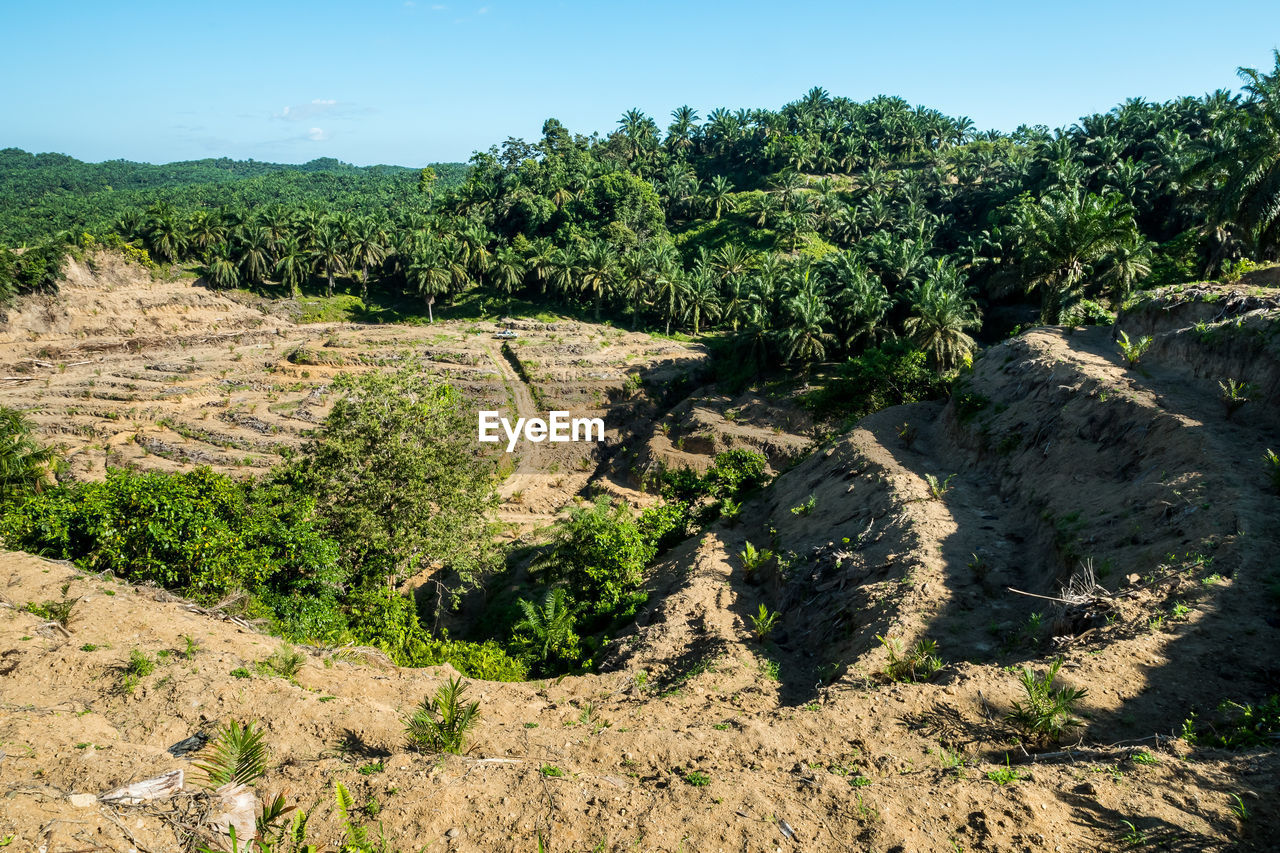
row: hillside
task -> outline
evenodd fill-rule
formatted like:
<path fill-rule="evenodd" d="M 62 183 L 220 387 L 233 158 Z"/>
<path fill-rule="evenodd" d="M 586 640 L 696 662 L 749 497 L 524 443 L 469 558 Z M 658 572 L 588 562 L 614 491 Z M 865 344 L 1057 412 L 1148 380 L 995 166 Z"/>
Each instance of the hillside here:
<path fill-rule="evenodd" d="M 736 525 L 721 520 L 667 553 L 646 580 L 650 602 L 611 644 L 598 673 L 516 684 L 472 681 L 483 717 L 466 756 L 425 756 L 407 751 L 401 717 L 452 673 L 448 668 L 405 669 L 358 650 L 310 648 L 292 680 L 259 666 L 279 642 L 153 589 L 13 552 L 0 555 L 0 743 L 5 801 L 0 836 L 32 849 L 178 850 L 207 807 L 184 742 L 232 719 L 260 721 L 271 753 L 260 796 L 282 792 L 309 812 L 312 843 L 333 845 L 344 831 L 331 794 L 335 780 L 351 789 L 363 823 L 404 849 L 547 850 L 1120 850 L 1148 844 L 1176 850 L 1266 850 L 1280 825 L 1280 761 L 1273 748 L 1218 749 L 1215 738 L 1237 731 L 1222 699 L 1257 705 L 1280 688 L 1271 651 L 1280 625 L 1274 593 L 1279 501 L 1262 459 L 1280 427 L 1280 292 L 1260 278 L 1153 290 L 1109 327 L 1038 327 L 983 350 L 948 400 L 886 408 L 809 449 L 811 422 L 783 398 L 701 385 L 702 347 L 585 323 L 523 321 L 514 363 L 494 348 L 492 322 L 404 326 L 306 325 L 180 281 L 157 280 L 101 262 L 97 270 L 75 265 L 59 300 L 22 297 L 6 324 L 0 404 L 45 407 L 35 418 L 45 439 L 67 443 L 77 473 L 96 477 L 107 460 L 167 470 L 204 462 L 230 469 L 267 465 L 275 444 L 296 442 L 324 405 L 324 383 L 339 368 L 367 370 L 410 348 L 481 400 L 547 409 L 556 401 L 605 414 L 610 443 L 591 461 L 529 454 L 504 486 L 500 517 L 537 525 L 596 488 L 638 502 L 647 464 L 707 466 L 716 451 L 745 446 L 764 451 L 777 478 L 744 505 Z M 1059 683 L 1087 691 L 1075 706 L 1084 727 L 1057 745 L 1034 745 L 1004 718 L 1021 696 L 1016 670 L 1062 658 Z M 144 805 L 106 804 L 84 797 L 181 767 L 189 773 L 183 794 Z M 885 679 L 889 653 L 880 636 L 903 650 L 920 640 L 936 641 L 941 670 L 922 681 Z M 25 605 L 77 599 L 63 627 L 22 610 Z M 1128 366 L 1114 340 L 1119 332 L 1153 341 L 1136 366 Z M 158 662 L 130 691 L 120 685 L 135 650 Z M 1218 382 L 1252 382 L 1251 401 L 1229 412 Z M 751 636 L 759 604 L 781 614 L 767 643 Z M 740 556 L 749 541 L 778 555 L 748 572 Z"/>
<path fill-rule="evenodd" d="M 328 157 L 297 165 L 235 160 L 223 158 L 155 164 L 117 160 L 90 164 L 62 154 L 33 154 L 14 148 L 0 149 L 0 245 L 19 245 L 44 239 L 62 230 L 102 232 L 112 227 L 121 213 L 161 203 L 186 207 L 257 206 L 272 204 L 306 204 L 343 207 L 352 210 L 371 212 L 416 193 L 419 169 L 384 165 L 357 167 Z M 465 165 L 456 163 L 433 163 L 443 189 L 459 184 L 465 173 Z"/>

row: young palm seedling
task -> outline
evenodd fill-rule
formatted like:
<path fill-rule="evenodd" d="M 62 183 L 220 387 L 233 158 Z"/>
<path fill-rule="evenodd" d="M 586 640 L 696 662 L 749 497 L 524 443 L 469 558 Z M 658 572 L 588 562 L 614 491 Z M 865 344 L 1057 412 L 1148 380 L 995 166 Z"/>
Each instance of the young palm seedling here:
<path fill-rule="evenodd" d="M 1025 700 L 1015 702 L 1007 718 L 1031 738 L 1044 741 L 1057 741 L 1068 731 L 1083 725 L 1083 721 L 1074 715 L 1074 705 L 1087 694 L 1084 688 L 1053 687 L 1053 683 L 1064 661 L 1059 657 L 1043 676 L 1038 676 L 1028 667 L 1023 667 L 1019 679 L 1025 693 Z"/>
<path fill-rule="evenodd" d="M 939 480 L 934 474 L 926 473 L 925 476 L 930 492 L 931 497 L 935 500 L 940 500 L 947 494 L 951 487 L 951 482 L 957 475 L 953 473 L 945 478 L 945 480 Z"/>
<path fill-rule="evenodd" d="M 773 552 L 767 549 L 758 549 L 747 540 L 738 556 L 744 568 L 750 575 L 774 557 Z"/>
<path fill-rule="evenodd" d="M 467 685 L 459 678 L 447 680 L 439 687 L 434 697 L 425 698 L 412 715 L 405 720 L 405 734 L 411 748 L 426 752 L 462 753 L 470 730 L 478 723 L 480 715 L 478 702 L 465 703 L 461 698 Z"/>
<path fill-rule="evenodd" d="M 780 615 L 779 611 L 770 611 L 766 605 L 761 603 L 756 614 L 752 618 L 754 633 L 758 641 L 764 642 L 775 627 Z"/>
<path fill-rule="evenodd" d="M 1118 341 L 1122 354 L 1129 368 L 1135 367 L 1154 341 L 1151 336 L 1144 336 L 1133 342 L 1124 331 L 1120 331 Z"/>
<path fill-rule="evenodd" d="M 1231 377 L 1224 382 L 1219 380 L 1219 386 L 1221 390 L 1221 398 L 1226 409 L 1226 418 L 1231 418 L 1236 411 L 1256 396 L 1258 389 L 1253 383 L 1245 382 L 1239 382 Z"/>
<path fill-rule="evenodd" d="M 888 650 L 889 660 L 881 672 L 888 680 L 896 682 L 912 682 L 925 681 L 932 677 L 943 665 L 937 653 L 937 642 L 930 640 L 920 640 L 903 654 L 899 642 L 877 635 L 877 640 Z"/>

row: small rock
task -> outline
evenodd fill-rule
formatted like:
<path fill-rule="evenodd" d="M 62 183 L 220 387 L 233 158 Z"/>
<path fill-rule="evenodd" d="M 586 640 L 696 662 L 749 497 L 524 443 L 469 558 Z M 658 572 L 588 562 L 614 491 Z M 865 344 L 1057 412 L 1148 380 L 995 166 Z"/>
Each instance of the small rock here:
<path fill-rule="evenodd" d="M 70 795 L 69 801 L 72 806 L 78 808 L 89 808 L 98 804 L 98 798 L 95 794 L 82 793 Z"/>
<path fill-rule="evenodd" d="M 447 838 L 453 839 L 458 837 L 460 833 L 459 829 L 455 828 L 450 828 L 445 834 Z"/>

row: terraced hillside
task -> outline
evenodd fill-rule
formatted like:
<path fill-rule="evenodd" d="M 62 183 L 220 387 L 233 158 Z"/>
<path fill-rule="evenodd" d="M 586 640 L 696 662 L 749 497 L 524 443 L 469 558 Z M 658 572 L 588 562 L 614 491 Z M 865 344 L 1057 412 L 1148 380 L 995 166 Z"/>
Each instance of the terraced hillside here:
<path fill-rule="evenodd" d="M 1257 705 L 1280 689 L 1273 653 L 1280 621 L 1274 592 L 1280 503 L 1262 455 L 1277 444 L 1280 294 L 1268 287 L 1208 285 L 1158 291 L 1110 328 L 1037 328 L 985 350 L 949 401 L 888 408 L 805 454 L 802 419 L 784 405 L 748 394 L 732 399 L 702 387 L 687 401 L 664 398 L 658 378 L 697 363 L 694 348 L 603 329 L 525 329 L 514 359 L 468 329 L 270 327 L 237 332 L 276 336 L 256 358 L 275 367 L 262 382 L 322 383 L 335 367 L 288 362 L 291 347 L 388 357 L 404 347 L 450 353 L 438 366 L 492 401 L 525 373 L 532 402 L 564 399 L 583 377 L 595 382 L 576 403 L 608 412 L 619 437 L 605 464 L 573 473 L 569 458 L 533 457 L 511 479 L 533 494 L 534 476 L 628 493 L 656 462 L 700 461 L 724 446 L 763 447 L 780 473 L 732 527 L 721 522 L 671 551 L 651 579 L 649 607 L 611 647 L 600 673 L 525 684 L 473 683 L 483 719 L 467 756 L 425 757 L 406 750 L 401 716 L 451 674 L 447 669 L 405 670 L 338 650 L 312 648 L 292 681 L 253 666 L 275 650 L 275 640 L 192 610 L 167 596 L 19 554 L 0 555 L 0 699 L 4 808 L 0 834 L 44 849 L 177 850 L 207 801 L 194 783 L 174 798 L 137 807 L 79 797 L 192 764 L 178 744 L 231 718 L 262 720 L 272 756 L 260 794 L 283 792 L 310 812 L 312 842 L 334 845 L 345 830 L 330 793 L 336 780 L 351 789 L 364 822 L 405 848 L 491 851 L 562 850 L 1268 850 L 1280 824 L 1280 759 L 1273 748 L 1217 749 L 1238 714 L 1217 712 L 1223 699 Z M 1061 658 L 1057 684 L 1083 689 L 1080 729 L 1056 746 L 1035 742 L 1006 718 L 1023 696 L 1016 671 L 1024 665 L 1039 673 Z M 887 677 L 890 662 L 920 640 L 935 642 L 940 669 L 925 680 Z M 222 340 L 200 350 L 222 366 L 175 375 L 214 389 L 234 355 Z M 62 596 L 79 598 L 64 630 L 20 608 Z M 135 649 L 162 662 L 129 693 L 119 690 L 121 672 Z M 91 391 L 83 366 L 35 372 L 49 387 Z M 1136 366 L 1127 364 L 1114 340 L 1119 331 L 1154 341 Z M 1232 412 L 1218 383 L 1250 382 L 1252 399 Z M 765 643 L 755 636 L 760 605 L 780 615 Z M 274 401 L 261 389 L 249 414 L 266 420 Z M 167 429 L 150 417 L 130 422 L 145 432 Z M 748 542 L 772 556 L 743 561 Z M 142 464 L 185 464 L 136 453 Z M 624 376 L 646 363 L 639 388 Z M 502 511 L 520 511 L 513 490 Z"/>

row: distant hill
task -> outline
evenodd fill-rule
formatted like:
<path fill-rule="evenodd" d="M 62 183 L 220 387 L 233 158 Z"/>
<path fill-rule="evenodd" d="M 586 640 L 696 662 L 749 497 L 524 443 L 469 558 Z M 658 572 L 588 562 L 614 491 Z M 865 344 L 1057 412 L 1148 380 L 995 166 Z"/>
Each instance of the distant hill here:
<path fill-rule="evenodd" d="M 0 149 L 0 245 L 20 245 L 66 229 L 105 230 L 124 211 L 162 201 L 179 206 L 252 207 L 267 204 L 313 204 L 361 212 L 391 205 L 416 193 L 419 169 L 386 165 L 359 167 L 326 157 L 298 165 L 223 158 L 176 162 L 160 165 L 122 160 L 88 163 L 57 153 L 33 154 L 16 148 Z M 460 163 L 434 163 L 441 190 L 460 184 L 468 167 Z"/>

